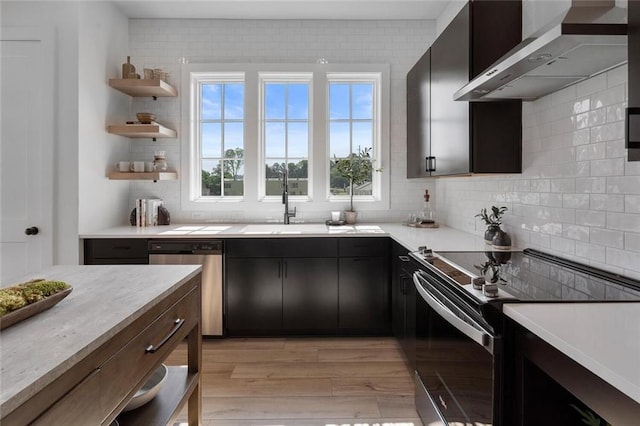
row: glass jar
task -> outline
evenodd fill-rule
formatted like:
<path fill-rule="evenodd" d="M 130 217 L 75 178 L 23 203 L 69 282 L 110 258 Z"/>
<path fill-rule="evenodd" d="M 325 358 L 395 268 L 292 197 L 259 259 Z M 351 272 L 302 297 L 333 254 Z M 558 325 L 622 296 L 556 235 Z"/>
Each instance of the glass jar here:
<path fill-rule="evenodd" d="M 158 172 L 162 172 L 167 171 L 168 167 L 164 156 L 155 155 L 154 158 L 153 164 L 154 166 L 154 170 Z"/>

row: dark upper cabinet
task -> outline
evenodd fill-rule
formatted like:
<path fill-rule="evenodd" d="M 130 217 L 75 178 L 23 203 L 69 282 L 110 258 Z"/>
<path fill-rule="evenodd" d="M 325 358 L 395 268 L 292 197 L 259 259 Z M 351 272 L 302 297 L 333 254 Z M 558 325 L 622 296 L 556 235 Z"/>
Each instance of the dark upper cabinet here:
<path fill-rule="evenodd" d="M 476 173 L 520 173 L 522 169 L 521 149 L 522 139 L 521 123 L 522 109 L 521 101 L 503 101 L 471 103 L 453 100 L 453 93 L 498 59 L 521 41 L 521 1 L 474 0 L 466 4 L 428 50 L 429 70 L 424 69 L 424 55 L 407 75 L 407 177 L 437 176 Z M 418 90 L 419 85 L 429 79 L 429 90 Z"/>
<path fill-rule="evenodd" d="M 430 113 L 430 50 L 427 51 L 407 74 L 407 178 L 430 177 L 428 162 L 428 158 L 430 154 L 430 125 L 429 121 Z"/>

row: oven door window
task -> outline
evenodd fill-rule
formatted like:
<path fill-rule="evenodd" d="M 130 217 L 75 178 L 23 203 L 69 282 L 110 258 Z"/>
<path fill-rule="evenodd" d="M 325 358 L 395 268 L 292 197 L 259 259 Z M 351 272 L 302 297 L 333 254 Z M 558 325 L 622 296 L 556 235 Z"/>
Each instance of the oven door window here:
<path fill-rule="evenodd" d="M 494 424 L 494 357 L 487 349 L 454 326 L 433 308 L 419 294 L 416 309 L 417 328 L 416 357 L 418 374 L 442 416 L 450 426 L 469 425 L 478 426 Z M 463 312 L 457 311 L 454 305 L 447 303 L 446 307 L 461 319 L 465 316 Z"/>

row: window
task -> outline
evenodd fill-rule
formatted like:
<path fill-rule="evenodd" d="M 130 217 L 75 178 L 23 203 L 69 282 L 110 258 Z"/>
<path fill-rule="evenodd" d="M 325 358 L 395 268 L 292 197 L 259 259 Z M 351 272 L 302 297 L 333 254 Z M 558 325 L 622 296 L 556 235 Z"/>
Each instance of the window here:
<path fill-rule="evenodd" d="M 242 197 L 244 193 L 244 82 L 233 79 L 225 78 L 206 81 L 201 81 L 199 85 L 199 142 L 200 162 L 202 174 L 199 194 L 203 197 Z"/>
<path fill-rule="evenodd" d="M 309 196 L 309 168 L 310 100 L 309 94 L 312 76 L 308 73 L 293 75 L 261 74 L 262 97 L 261 106 L 262 115 L 261 119 L 262 149 L 264 156 L 265 173 L 264 178 L 264 196 L 279 196 L 282 192 L 282 180 L 285 169 L 288 173 L 289 183 L 289 195 L 294 196 Z"/>
<path fill-rule="evenodd" d="M 374 191 L 377 181 L 376 177 L 373 172 L 364 183 L 350 187 L 350 182 L 336 173 L 335 166 L 338 160 L 363 151 L 368 151 L 372 158 L 376 158 L 380 149 L 379 138 L 380 133 L 377 100 L 379 96 L 379 76 L 371 75 L 329 74 L 328 79 L 328 121 L 329 147 L 330 157 L 328 161 L 329 167 L 329 190 L 332 197 L 349 196 L 353 190 L 354 197 L 367 198 L 378 195 L 380 191 Z"/>
<path fill-rule="evenodd" d="M 242 214 L 278 219 L 282 217 L 281 197 L 283 172 L 288 172 L 290 201 L 296 204 L 299 212 L 314 212 L 310 217 L 346 207 L 352 191 L 357 204 L 356 210 L 389 210 L 389 172 L 373 173 L 365 183 L 352 187 L 335 175 L 333 158 L 344 158 L 363 149 L 368 149 L 376 169 L 389 166 L 389 65 L 371 64 L 214 64 L 194 63 L 184 65 L 182 76 L 182 112 L 180 186 L 183 211 L 207 211 L 226 212 L 232 217 Z"/>

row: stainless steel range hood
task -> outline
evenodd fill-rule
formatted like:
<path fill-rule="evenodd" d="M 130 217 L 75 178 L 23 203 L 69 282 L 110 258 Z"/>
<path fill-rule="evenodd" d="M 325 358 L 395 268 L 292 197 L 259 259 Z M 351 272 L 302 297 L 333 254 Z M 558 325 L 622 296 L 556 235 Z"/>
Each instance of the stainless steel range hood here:
<path fill-rule="evenodd" d="M 627 62 L 627 9 L 615 7 L 615 0 L 598 1 L 581 1 L 573 0 L 572 5 L 568 12 L 520 43 L 487 69 L 454 94 L 454 99 L 461 101 L 486 101 L 506 99 L 519 99 L 531 101 L 548 94 Z"/>

